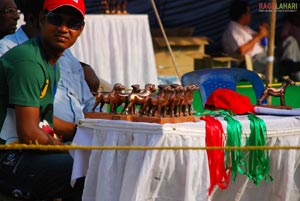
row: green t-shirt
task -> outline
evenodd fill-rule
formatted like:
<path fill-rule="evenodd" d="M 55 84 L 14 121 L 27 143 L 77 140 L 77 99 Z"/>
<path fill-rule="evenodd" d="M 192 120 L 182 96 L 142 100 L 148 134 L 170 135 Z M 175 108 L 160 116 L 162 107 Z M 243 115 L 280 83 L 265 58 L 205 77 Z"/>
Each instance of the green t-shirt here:
<path fill-rule="evenodd" d="M 55 87 L 59 79 L 59 65 L 52 66 L 48 64 L 38 38 L 34 38 L 20 45 L 13 48 L 0 58 L 0 130 L 1 130 L 5 119 L 8 107 L 13 108 L 14 105 L 18 105 L 34 107 L 40 107 L 40 121 L 47 120 L 50 125 L 53 126 L 53 104 Z"/>

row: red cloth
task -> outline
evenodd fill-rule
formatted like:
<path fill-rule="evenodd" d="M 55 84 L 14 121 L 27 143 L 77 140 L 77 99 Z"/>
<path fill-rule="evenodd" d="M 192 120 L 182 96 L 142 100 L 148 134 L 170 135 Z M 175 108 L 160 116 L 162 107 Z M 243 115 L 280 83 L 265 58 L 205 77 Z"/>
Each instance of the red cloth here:
<path fill-rule="evenodd" d="M 210 186 L 208 190 L 210 196 L 213 190 L 216 185 L 221 189 L 225 189 L 228 187 L 230 178 L 230 169 L 227 170 L 225 167 L 225 152 L 223 149 L 219 150 L 215 150 L 211 149 L 213 150 L 207 150 L 208 163 L 209 167 L 210 179 Z M 223 147 L 225 144 L 225 134 L 223 129 L 222 124 L 218 119 L 207 115 L 208 116 L 201 117 L 200 119 L 205 121 L 206 123 L 205 130 L 206 128 L 206 137 L 205 139 L 207 148 L 208 147 Z"/>
<path fill-rule="evenodd" d="M 84 18 L 85 12 L 85 7 L 84 0 L 45 0 L 44 4 L 43 9 L 45 9 L 49 11 L 52 11 L 60 7 L 65 6 L 70 6 L 78 10 L 82 15 Z"/>
<path fill-rule="evenodd" d="M 236 114 L 255 113 L 254 111 L 254 107 L 251 103 L 250 99 L 246 96 L 240 94 L 232 90 L 223 88 L 218 88 L 220 89 L 217 89 L 209 96 L 205 105 L 205 109 L 212 110 L 219 109 L 230 110 L 234 113 Z"/>

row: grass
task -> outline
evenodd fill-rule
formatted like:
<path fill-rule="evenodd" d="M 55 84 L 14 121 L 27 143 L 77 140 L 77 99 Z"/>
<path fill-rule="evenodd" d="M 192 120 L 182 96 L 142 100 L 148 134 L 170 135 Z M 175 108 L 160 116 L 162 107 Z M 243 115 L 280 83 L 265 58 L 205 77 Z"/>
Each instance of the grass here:
<path fill-rule="evenodd" d="M 298 86 L 288 86 L 286 90 L 285 98 L 286 102 L 287 105 L 292 107 L 293 108 L 300 108 L 300 87 Z M 251 103 L 254 105 L 256 104 L 256 97 L 253 88 L 248 84 L 250 83 L 239 83 L 238 87 L 237 88 L 237 92 L 250 98 Z M 196 91 L 194 95 L 194 99 L 193 106 L 194 110 L 199 111 L 203 111 L 203 109 L 199 91 Z M 271 105 L 280 105 L 280 98 L 278 97 L 272 97 L 271 100 Z"/>

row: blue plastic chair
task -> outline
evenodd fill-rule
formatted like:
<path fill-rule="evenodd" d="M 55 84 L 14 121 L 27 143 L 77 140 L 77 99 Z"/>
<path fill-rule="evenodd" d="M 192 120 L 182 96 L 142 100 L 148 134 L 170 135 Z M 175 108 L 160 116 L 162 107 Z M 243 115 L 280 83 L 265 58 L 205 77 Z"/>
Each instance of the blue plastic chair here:
<path fill-rule="evenodd" d="M 181 81 L 182 85 L 195 84 L 199 86 L 199 90 L 203 106 L 205 105 L 207 99 L 212 92 L 216 89 L 221 88 L 225 88 L 230 89 L 236 91 L 236 87 L 238 82 L 242 80 L 249 81 L 253 87 L 256 97 L 256 101 L 260 98 L 264 89 L 264 84 L 262 80 L 257 73 L 246 69 L 238 68 L 212 68 L 210 69 L 205 69 L 197 70 L 186 73 L 181 77 Z M 266 100 L 262 103 L 266 104 Z"/>

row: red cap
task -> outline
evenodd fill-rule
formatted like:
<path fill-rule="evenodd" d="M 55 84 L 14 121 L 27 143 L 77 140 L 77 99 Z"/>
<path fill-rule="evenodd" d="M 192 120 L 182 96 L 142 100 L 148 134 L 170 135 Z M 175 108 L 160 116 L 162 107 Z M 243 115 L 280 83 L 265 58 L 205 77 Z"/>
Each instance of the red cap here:
<path fill-rule="evenodd" d="M 44 4 L 43 9 L 45 9 L 49 11 L 52 11 L 60 7 L 65 6 L 70 6 L 76 9 L 81 13 L 83 18 L 84 18 L 85 12 L 85 7 L 84 0 L 45 0 Z"/>
<path fill-rule="evenodd" d="M 234 113 L 236 114 L 255 113 L 254 111 L 254 107 L 251 103 L 250 99 L 246 96 L 240 94 L 234 91 L 229 89 L 220 88 L 218 89 L 217 89 L 209 96 L 205 105 L 205 109 L 213 110 L 218 109 L 230 110 Z"/>

